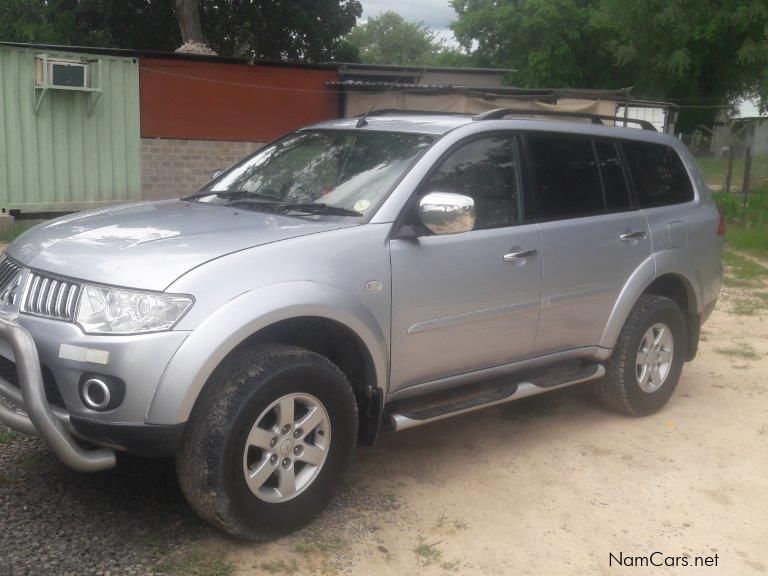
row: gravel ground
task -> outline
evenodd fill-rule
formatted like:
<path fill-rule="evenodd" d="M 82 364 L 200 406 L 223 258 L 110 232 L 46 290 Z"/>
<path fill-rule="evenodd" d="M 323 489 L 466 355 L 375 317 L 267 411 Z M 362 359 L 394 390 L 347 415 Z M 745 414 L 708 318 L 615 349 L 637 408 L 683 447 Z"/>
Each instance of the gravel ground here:
<path fill-rule="evenodd" d="M 0 426 L 0 570 L 0 575 L 81 574 L 152 574 L 168 553 L 188 541 L 208 535 L 210 531 L 187 506 L 177 485 L 172 461 L 146 460 L 123 456 L 115 470 L 96 474 L 80 474 L 63 467 L 40 440 L 20 436 L 10 439 L 2 433 L 8 430 Z"/>

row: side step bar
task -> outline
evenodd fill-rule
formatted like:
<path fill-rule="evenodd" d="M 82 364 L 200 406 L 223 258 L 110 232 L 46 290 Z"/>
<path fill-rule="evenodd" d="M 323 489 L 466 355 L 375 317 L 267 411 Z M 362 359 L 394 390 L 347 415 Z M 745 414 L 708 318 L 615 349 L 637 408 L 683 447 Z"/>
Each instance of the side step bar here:
<path fill-rule="evenodd" d="M 455 390 L 449 390 L 430 400 L 417 397 L 394 405 L 389 415 L 389 426 L 391 430 L 400 431 L 454 416 L 505 403 L 557 389 L 600 378 L 606 374 L 603 364 L 591 364 L 567 375 L 559 374 L 547 380 L 541 377 L 531 378 L 521 382 L 507 382 L 502 384 L 497 382 L 479 383 Z"/>

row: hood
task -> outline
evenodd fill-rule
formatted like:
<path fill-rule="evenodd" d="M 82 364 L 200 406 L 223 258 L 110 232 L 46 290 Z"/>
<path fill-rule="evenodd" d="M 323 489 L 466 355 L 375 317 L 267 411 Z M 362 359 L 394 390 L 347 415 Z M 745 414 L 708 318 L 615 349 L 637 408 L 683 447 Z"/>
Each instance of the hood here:
<path fill-rule="evenodd" d="M 185 272 L 208 261 L 233 252 L 289 238 L 356 225 L 357 219 L 320 220 L 272 214 L 178 200 L 134 203 L 66 216 L 37 226 L 24 233 L 8 247 L 7 254 L 27 266 L 60 275 L 94 282 L 142 289 L 163 290 Z"/>

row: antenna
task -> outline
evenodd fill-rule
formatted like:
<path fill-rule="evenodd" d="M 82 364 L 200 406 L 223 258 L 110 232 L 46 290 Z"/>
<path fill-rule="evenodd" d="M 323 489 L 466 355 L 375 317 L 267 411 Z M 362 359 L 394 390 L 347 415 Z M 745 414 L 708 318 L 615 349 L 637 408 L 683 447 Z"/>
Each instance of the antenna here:
<path fill-rule="evenodd" d="M 405 73 L 409 72 L 409 68 L 404 68 L 399 75 L 390 85 L 371 107 L 368 111 L 361 115 L 357 123 L 356 124 L 356 128 L 361 128 L 368 125 L 367 118 L 374 110 L 378 102 L 391 91 L 394 86 L 400 81 Z"/>

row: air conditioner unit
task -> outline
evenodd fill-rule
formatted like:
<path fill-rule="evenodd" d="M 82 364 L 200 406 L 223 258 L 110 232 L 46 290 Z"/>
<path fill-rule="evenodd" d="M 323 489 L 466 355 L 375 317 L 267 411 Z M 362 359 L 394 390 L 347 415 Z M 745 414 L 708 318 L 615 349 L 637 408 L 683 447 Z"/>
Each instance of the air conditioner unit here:
<path fill-rule="evenodd" d="M 88 64 L 79 61 L 42 58 L 36 59 L 36 84 L 39 86 L 73 88 L 85 89 L 89 87 L 89 69 Z"/>

